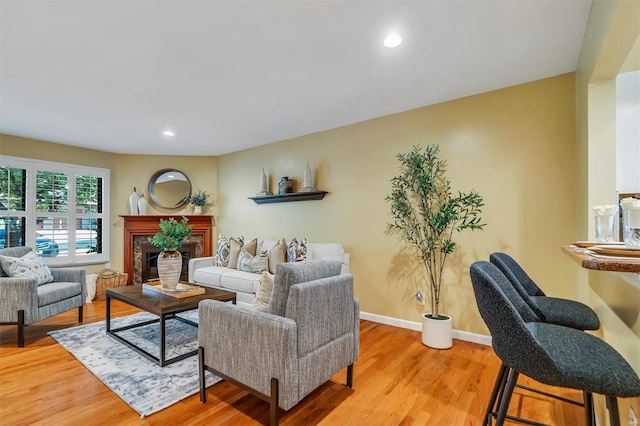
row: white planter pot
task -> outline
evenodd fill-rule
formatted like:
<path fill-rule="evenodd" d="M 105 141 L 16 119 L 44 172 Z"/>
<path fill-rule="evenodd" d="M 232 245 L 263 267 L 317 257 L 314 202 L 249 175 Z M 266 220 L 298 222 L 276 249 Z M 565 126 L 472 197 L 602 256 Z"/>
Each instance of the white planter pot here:
<path fill-rule="evenodd" d="M 446 317 L 446 319 L 433 319 L 427 316 L 428 314 L 422 314 L 422 343 L 429 347 L 437 349 L 447 349 L 452 347 L 452 321 L 450 317 L 441 313 L 441 315 Z"/>

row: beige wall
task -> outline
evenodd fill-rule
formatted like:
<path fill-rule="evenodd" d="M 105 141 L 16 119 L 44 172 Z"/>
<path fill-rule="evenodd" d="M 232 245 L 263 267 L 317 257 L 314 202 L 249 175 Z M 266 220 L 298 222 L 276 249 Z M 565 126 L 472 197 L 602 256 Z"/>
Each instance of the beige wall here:
<path fill-rule="evenodd" d="M 423 308 L 417 306 L 413 296 L 418 289 L 426 290 L 424 276 L 416 270 L 417 262 L 404 253 L 398 238 L 384 234 L 390 210 L 384 198 L 390 191 L 390 179 L 397 171 L 396 153 L 409 151 L 414 144 L 440 144 L 443 157 L 448 160 L 448 172 L 454 190 L 477 190 L 485 199 L 483 219 L 488 224 L 484 231 L 466 232 L 455 236 L 460 248 L 449 261 L 443 311 L 452 315 L 455 329 L 486 334 L 487 330 L 477 311 L 468 272 L 471 263 L 499 250 L 512 253 L 551 294 L 572 297 L 572 293 L 563 287 L 564 283 L 575 281 L 575 269 L 570 260 L 561 254 L 560 247 L 573 239 L 575 200 L 574 75 L 569 74 L 410 111 L 219 157 L 220 230 L 225 234 L 277 238 L 306 237 L 315 242 L 340 242 L 351 255 L 351 267 L 362 311 L 418 322 Z M 315 168 L 318 188 L 330 192 L 322 201 L 258 205 L 246 198 L 258 192 L 260 174 L 263 166 L 271 178 L 273 191 L 281 175 L 300 180 L 307 160 Z"/>
<path fill-rule="evenodd" d="M 596 204 L 610 203 L 616 199 L 615 128 L 615 78 L 620 70 L 630 71 L 640 63 L 638 59 L 629 57 L 638 53 L 636 45 L 640 36 L 640 0 L 605 1 L 595 0 L 592 6 L 576 75 L 576 114 L 578 174 L 577 179 L 579 198 L 577 205 L 577 235 L 581 240 L 594 236 L 590 207 Z M 597 312 L 602 324 L 597 334 L 614 347 L 630 362 L 636 371 L 640 373 L 640 287 L 637 274 L 614 274 L 606 272 L 585 271 L 576 264 L 577 275 L 576 292 L 587 295 L 588 302 Z M 620 400 L 621 423 L 626 425 L 630 405 L 639 413 L 640 398 Z M 604 425 L 604 404 L 601 398 L 597 400 L 600 407 L 600 422 Z"/>
<path fill-rule="evenodd" d="M 164 168 L 173 168 L 183 171 L 189 178 L 194 190 L 201 189 L 213 194 L 209 201 L 217 199 L 217 158 L 213 157 L 135 155 L 120 155 L 65 145 L 6 135 L 0 135 L 0 154 L 5 155 L 92 166 L 110 169 L 111 185 L 110 197 L 111 233 L 110 256 L 112 269 L 123 271 L 123 219 L 118 215 L 129 215 L 128 196 L 136 186 L 138 194 L 144 194 L 149 199 L 147 187 L 150 177 L 157 171 Z M 150 204 L 147 213 L 151 215 L 172 214 L 178 215 L 191 213 L 191 209 L 187 207 L 175 210 L 163 209 Z M 101 271 L 105 264 L 87 266 L 88 273 Z M 211 206 L 203 209 L 203 213 L 215 215 L 217 206 Z"/>

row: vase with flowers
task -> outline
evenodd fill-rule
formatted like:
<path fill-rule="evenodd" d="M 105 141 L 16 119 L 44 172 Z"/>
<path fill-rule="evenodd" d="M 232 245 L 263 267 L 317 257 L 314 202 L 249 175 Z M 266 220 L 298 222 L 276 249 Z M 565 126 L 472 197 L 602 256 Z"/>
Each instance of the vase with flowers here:
<path fill-rule="evenodd" d="M 197 192 L 189 196 L 187 200 L 188 203 L 193 206 L 194 210 L 194 214 L 202 214 L 202 206 L 206 206 L 208 197 L 212 194 L 205 191 L 198 189 Z"/>
<path fill-rule="evenodd" d="M 157 262 L 158 274 L 162 287 L 168 289 L 175 289 L 179 281 L 182 270 L 182 257 L 178 249 L 181 248 L 185 238 L 191 235 L 192 225 L 187 226 L 188 218 L 183 216 L 182 220 L 179 222 L 172 217 L 168 219 L 161 219 L 159 224 L 161 231 L 155 234 L 152 238 L 150 242 L 155 246 L 162 250 L 158 256 Z"/>

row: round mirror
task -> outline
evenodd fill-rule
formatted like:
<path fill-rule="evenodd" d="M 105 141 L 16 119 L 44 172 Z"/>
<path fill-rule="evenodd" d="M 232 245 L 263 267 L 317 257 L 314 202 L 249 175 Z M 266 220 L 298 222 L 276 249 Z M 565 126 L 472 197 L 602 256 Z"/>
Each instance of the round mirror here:
<path fill-rule="evenodd" d="M 154 203 L 161 207 L 169 209 L 175 209 L 184 205 L 191 194 L 191 183 L 187 176 L 183 173 L 174 169 L 162 169 L 155 173 L 151 178 L 149 182 L 148 189 L 151 198 Z"/>

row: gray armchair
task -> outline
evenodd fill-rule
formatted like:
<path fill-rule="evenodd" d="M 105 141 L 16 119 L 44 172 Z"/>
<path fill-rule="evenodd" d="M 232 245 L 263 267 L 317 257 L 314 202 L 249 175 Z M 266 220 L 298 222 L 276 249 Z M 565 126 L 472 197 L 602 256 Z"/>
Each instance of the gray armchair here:
<path fill-rule="evenodd" d="M 278 425 L 278 407 L 288 410 L 342 369 L 347 367 L 347 386 L 352 388 L 353 364 L 359 357 L 359 301 L 354 298 L 352 274 L 340 275 L 341 263 L 334 261 L 307 261 L 278 264 L 268 313 L 210 300 L 199 302 L 199 361 L 201 402 L 206 402 L 204 374 L 206 370 L 247 390 L 270 404 L 271 425 Z"/>
<path fill-rule="evenodd" d="M 37 285 L 36 279 L 14 278 L 8 277 L 0 266 L 0 324 L 14 324 L 18 326 L 18 347 L 24 347 L 24 327 L 47 318 L 78 307 L 78 323 L 83 321 L 83 307 L 86 295 L 85 270 L 81 268 L 51 268 L 51 272 L 54 278 L 53 282 Z M 0 249 L 0 255 L 15 257 L 21 257 L 30 251 L 31 247 L 13 247 L 11 248 Z"/>

